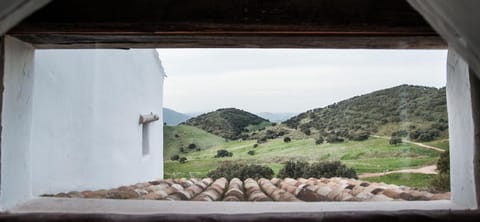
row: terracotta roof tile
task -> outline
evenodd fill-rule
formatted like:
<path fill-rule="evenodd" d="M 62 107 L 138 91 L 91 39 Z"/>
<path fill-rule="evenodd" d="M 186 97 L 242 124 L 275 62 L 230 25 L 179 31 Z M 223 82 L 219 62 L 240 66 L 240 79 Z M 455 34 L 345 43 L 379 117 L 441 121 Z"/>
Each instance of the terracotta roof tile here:
<path fill-rule="evenodd" d="M 385 201 L 402 200 L 406 201 L 423 200 L 439 200 L 450 199 L 450 193 L 433 193 L 403 186 L 380 183 L 371 183 L 359 180 L 334 177 L 336 178 L 301 178 L 295 179 L 289 178 L 281 179 L 277 178 L 269 179 L 261 178 L 257 180 L 250 178 L 243 181 L 235 177 L 229 181 L 225 178 L 213 180 L 209 178 L 200 179 L 192 178 L 168 179 L 151 181 L 128 186 L 123 186 L 109 190 L 85 191 L 80 192 L 74 191 L 52 195 L 41 195 L 46 196 L 80 198 L 138 199 L 178 201 L 182 200 L 203 201 Z"/>

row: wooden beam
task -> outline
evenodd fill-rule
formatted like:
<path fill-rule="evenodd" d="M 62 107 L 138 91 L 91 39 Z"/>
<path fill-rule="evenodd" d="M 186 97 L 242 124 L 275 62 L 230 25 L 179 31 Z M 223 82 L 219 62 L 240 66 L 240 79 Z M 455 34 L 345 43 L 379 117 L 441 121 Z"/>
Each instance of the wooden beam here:
<path fill-rule="evenodd" d="M 56 1 L 38 12 L 11 31 L 9 34 L 42 48 L 53 47 L 69 47 L 80 48 L 99 47 L 178 47 L 182 48 L 221 47 L 248 48 L 252 47 L 265 48 L 446 48 L 445 44 L 431 27 L 403 0 L 334 0 L 284 0 L 280 1 L 258 0 L 239 0 L 235 1 L 213 0 L 174 0 L 103 1 Z"/>

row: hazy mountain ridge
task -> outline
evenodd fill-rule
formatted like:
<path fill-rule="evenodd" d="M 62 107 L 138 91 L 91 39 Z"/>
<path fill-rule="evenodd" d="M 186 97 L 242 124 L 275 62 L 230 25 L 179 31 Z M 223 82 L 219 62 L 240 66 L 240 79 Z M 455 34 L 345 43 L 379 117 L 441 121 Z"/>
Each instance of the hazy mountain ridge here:
<path fill-rule="evenodd" d="M 260 112 L 255 114 L 265 119 L 267 119 L 271 122 L 274 122 L 279 123 L 287 120 L 292 117 L 296 115 L 298 115 L 298 113 L 288 112 L 281 112 L 277 113 L 269 112 Z"/>
<path fill-rule="evenodd" d="M 191 118 L 192 117 L 186 114 L 182 113 L 181 113 L 169 108 L 163 108 L 163 121 L 168 125 L 177 125 Z"/>

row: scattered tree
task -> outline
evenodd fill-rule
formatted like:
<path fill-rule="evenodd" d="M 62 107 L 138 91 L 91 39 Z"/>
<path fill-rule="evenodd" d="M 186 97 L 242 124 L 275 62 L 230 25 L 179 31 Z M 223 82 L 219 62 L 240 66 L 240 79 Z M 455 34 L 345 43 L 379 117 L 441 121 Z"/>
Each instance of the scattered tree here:
<path fill-rule="evenodd" d="M 369 137 L 369 133 L 366 131 L 361 130 L 361 131 L 356 132 L 351 135 L 349 135 L 352 140 L 357 141 L 363 141 L 368 139 Z"/>
<path fill-rule="evenodd" d="M 327 141 L 325 142 L 332 143 L 339 143 L 344 142 L 344 139 L 339 137 L 336 135 L 330 134 L 332 135 L 328 135 L 325 140 Z"/>
<path fill-rule="evenodd" d="M 257 148 L 258 146 L 257 142 L 256 144 L 253 145 L 253 148 Z"/>
<path fill-rule="evenodd" d="M 267 138 L 263 137 L 259 139 L 257 139 L 257 143 L 259 144 L 268 142 L 267 141 Z"/>
<path fill-rule="evenodd" d="M 213 157 L 215 158 L 228 157 L 232 157 L 233 155 L 233 153 L 223 149 L 221 150 L 217 150 L 217 154 Z"/>
<path fill-rule="evenodd" d="M 286 143 L 287 143 L 291 142 L 291 138 L 289 137 L 285 137 L 283 141 Z"/>
<path fill-rule="evenodd" d="M 250 155 L 255 155 L 255 151 L 253 150 L 251 150 L 246 153 Z"/>
<path fill-rule="evenodd" d="M 438 159 L 437 164 L 437 171 L 438 169 L 440 173 L 449 173 L 450 171 L 450 164 L 449 159 L 450 161 L 449 154 L 449 150 L 448 150 L 444 152 L 440 155 L 439 161 Z"/>
<path fill-rule="evenodd" d="M 324 138 L 320 136 L 320 137 L 316 139 L 315 143 L 318 144 L 323 144 L 324 140 Z"/>
<path fill-rule="evenodd" d="M 399 144 L 403 142 L 401 137 L 393 136 L 392 136 L 389 141 L 389 144 L 394 145 L 395 145 Z"/>
<path fill-rule="evenodd" d="M 298 177 L 308 178 L 312 177 L 316 178 L 320 178 L 325 177 L 325 178 L 338 177 L 357 178 L 356 171 L 352 168 L 347 167 L 339 161 L 327 162 L 318 162 L 311 164 L 307 162 L 303 161 L 288 161 L 285 165 L 279 172 L 278 177 L 283 178 L 289 177 L 292 178 L 300 178 Z"/>
<path fill-rule="evenodd" d="M 178 159 L 180 158 L 178 154 L 176 154 L 174 155 L 170 158 L 172 161 L 180 160 Z"/>
<path fill-rule="evenodd" d="M 437 162 L 437 169 L 439 170 L 439 174 L 438 174 L 434 177 L 430 183 L 430 189 L 434 192 L 445 192 L 450 191 L 450 170 L 449 155 L 449 151 L 447 150 L 441 154 L 439 159 Z"/>
<path fill-rule="evenodd" d="M 180 163 L 182 164 L 186 162 L 187 160 L 187 158 L 185 157 L 181 157 L 179 160 Z"/>
<path fill-rule="evenodd" d="M 195 149 L 197 147 L 196 144 L 192 143 L 188 145 L 188 148 L 191 149 Z"/>
<path fill-rule="evenodd" d="M 240 180 L 244 180 L 248 178 L 255 178 L 253 179 L 264 178 L 271 179 L 274 173 L 272 169 L 266 166 L 252 164 L 250 165 L 239 163 L 229 162 L 231 161 L 226 161 L 221 163 L 216 169 L 209 172 L 207 176 L 215 179 L 219 178 L 224 177 L 230 180 L 233 178 L 239 178 Z"/>

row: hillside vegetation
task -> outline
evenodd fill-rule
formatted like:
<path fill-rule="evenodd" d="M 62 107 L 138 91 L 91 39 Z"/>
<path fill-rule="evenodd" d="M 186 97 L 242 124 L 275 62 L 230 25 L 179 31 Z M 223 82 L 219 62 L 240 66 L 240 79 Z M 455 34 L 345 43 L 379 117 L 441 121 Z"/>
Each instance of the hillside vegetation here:
<path fill-rule="evenodd" d="M 225 139 L 202 130 L 195 127 L 184 125 L 179 125 L 177 126 L 164 126 L 164 159 L 169 160 L 172 156 L 177 155 L 184 155 L 189 152 L 192 152 L 213 147 L 224 143 Z M 191 149 L 189 148 L 190 144 L 194 144 L 196 146 Z"/>
<path fill-rule="evenodd" d="M 349 141 L 342 143 L 330 143 L 316 144 L 314 139 L 306 139 L 296 140 L 286 143 L 281 139 L 274 139 L 258 145 L 255 149 L 256 140 L 248 140 L 244 141 L 240 140 L 227 142 L 209 149 L 191 152 L 184 154 L 188 160 L 183 164 L 176 161 L 165 160 L 165 177 L 187 177 L 192 176 L 202 177 L 206 176 L 209 171 L 214 169 L 224 161 L 233 161 L 241 163 L 256 164 L 263 164 L 269 166 L 277 174 L 284 164 L 288 161 L 306 161 L 310 162 L 321 161 L 335 161 L 339 160 L 349 167 L 353 167 L 358 173 L 390 171 L 418 167 L 435 164 L 440 155 L 438 152 L 420 147 L 414 144 L 404 143 L 396 145 L 390 145 L 388 139 L 378 138 L 371 138 L 364 141 Z M 214 158 L 218 150 L 226 150 L 234 155 L 230 157 Z M 255 151 L 254 155 L 247 154 L 251 149 Z"/>
<path fill-rule="evenodd" d="M 308 134 L 315 134 L 325 138 L 334 137 L 345 139 L 362 140 L 368 138 L 368 135 L 375 134 L 390 136 L 408 137 L 413 140 L 418 141 L 430 141 L 437 138 L 446 136 L 448 125 L 446 107 L 446 92 L 445 87 L 439 89 L 431 87 L 416 86 L 408 85 L 402 85 L 395 87 L 377 91 L 364 95 L 358 96 L 332 104 L 326 107 L 314 109 L 300 114 L 284 122 L 289 127 L 300 130 Z"/>
<path fill-rule="evenodd" d="M 253 114 L 239 109 L 233 108 L 224 108 L 211 112 L 192 118 L 185 122 L 186 125 L 194 126 L 221 137 L 233 140 L 242 138 L 242 134 L 258 128 L 260 128 L 256 126 L 262 126 L 270 125 L 269 121 L 265 119 Z"/>
<path fill-rule="evenodd" d="M 344 100 L 334 104 L 302 113 L 282 123 L 272 123 L 253 114 L 235 108 L 221 109 L 192 118 L 183 125 L 173 127 L 165 126 L 165 177 L 203 177 L 226 161 L 236 166 L 245 166 L 243 171 L 234 166 L 235 172 L 240 175 L 256 171 L 264 166 L 271 168 L 276 176 L 291 161 L 305 161 L 305 165 L 316 169 L 310 173 L 315 173 L 325 165 L 315 163 L 338 161 L 339 166 L 347 165 L 339 170 L 350 174 L 350 167 L 359 175 L 366 173 L 376 173 L 424 167 L 436 164 L 441 152 L 448 149 L 448 128 L 445 89 L 419 86 L 401 85 Z M 387 175 L 370 179 L 399 183 L 405 179 L 412 180 L 410 184 L 419 187 L 428 187 L 433 176 L 407 173 Z M 439 184 L 443 186 L 443 178 L 437 178 Z M 433 146 L 440 149 L 428 148 L 427 144 Z M 175 159 L 170 156 L 180 154 Z"/>

